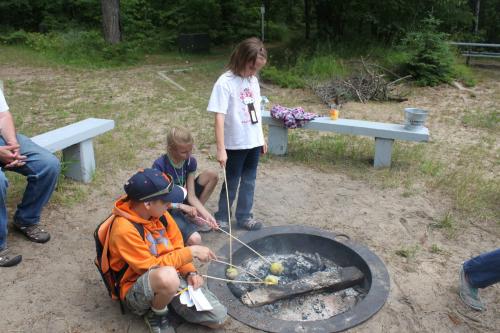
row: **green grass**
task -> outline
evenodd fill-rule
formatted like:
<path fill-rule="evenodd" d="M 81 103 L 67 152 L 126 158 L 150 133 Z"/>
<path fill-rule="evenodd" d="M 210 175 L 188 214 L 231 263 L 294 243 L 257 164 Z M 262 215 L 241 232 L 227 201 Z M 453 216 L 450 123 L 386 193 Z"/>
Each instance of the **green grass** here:
<path fill-rule="evenodd" d="M 463 115 L 462 119 L 462 123 L 466 126 L 497 131 L 500 131 L 500 111 L 497 109 L 492 109 L 488 110 L 469 110 Z"/>
<path fill-rule="evenodd" d="M 420 248 L 418 245 L 413 245 L 415 246 L 410 246 L 402 247 L 402 248 L 395 251 L 395 254 L 404 258 L 409 259 L 407 260 L 413 259 L 415 258 Z"/>
<path fill-rule="evenodd" d="M 446 253 L 447 252 L 436 244 L 432 244 L 429 250 L 429 252 L 435 254 L 442 255 Z"/>
<path fill-rule="evenodd" d="M 357 179 L 362 179 L 382 187 L 394 188 L 403 187 L 402 197 L 409 197 L 417 194 L 424 188 L 442 192 L 452 199 L 453 208 L 461 218 L 500 221 L 500 210 L 498 204 L 500 200 L 500 181 L 496 178 L 491 179 L 485 176 L 487 168 L 477 164 L 490 159 L 485 156 L 495 156 L 495 150 L 494 141 L 483 140 L 477 145 L 462 147 L 456 164 L 452 168 L 444 156 L 439 155 L 439 151 L 444 148 L 430 144 L 409 143 L 396 141 L 393 147 L 392 164 L 390 169 L 377 170 L 373 169 L 374 144 L 372 139 L 354 136 L 319 133 L 310 131 L 292 130 L 289 134 L 288 159 L 317 168 L 328 170 L 333 166 Z"/>

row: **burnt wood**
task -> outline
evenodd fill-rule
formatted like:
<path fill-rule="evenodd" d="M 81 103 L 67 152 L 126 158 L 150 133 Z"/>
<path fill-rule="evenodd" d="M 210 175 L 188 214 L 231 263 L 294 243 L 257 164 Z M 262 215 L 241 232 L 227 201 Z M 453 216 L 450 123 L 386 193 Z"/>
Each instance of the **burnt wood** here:
<path fill-rule="evenodd" d="M 328 272 L 320 271 L 302 279 L 296 280 L 284 285 L 268 286 L 256 289 L 246 293 L 241 298 L 242 302 L 250 307 L 256 307 L 271 303 L 278 300 L 291 297 L 313 291 L 317 291 L 325 289 L 336 291 L 348 288 L 356 285 L 362 283 L 364 276 L 362 272 L 357 267 L 346 267 L 337 272 Z"/>

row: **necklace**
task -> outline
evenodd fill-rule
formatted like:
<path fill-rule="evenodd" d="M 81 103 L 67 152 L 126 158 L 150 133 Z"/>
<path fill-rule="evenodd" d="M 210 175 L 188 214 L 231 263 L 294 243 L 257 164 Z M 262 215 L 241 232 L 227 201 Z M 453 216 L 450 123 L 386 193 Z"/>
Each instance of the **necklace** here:
<path fill-rule="evenodd" d="M 171 158 L 166 154 L 167 157 L 171 166 L 174 171 L 176 178 L 177 182 L 178 180 L 178 185 L 179 185 L 183 187 L 185 186 L 184 168 L 185 162 L 184 160 L 181 167 L 181 172 L 182 179 L 177 172 L 177 168 L 176 168 L 175 164 Z"/>

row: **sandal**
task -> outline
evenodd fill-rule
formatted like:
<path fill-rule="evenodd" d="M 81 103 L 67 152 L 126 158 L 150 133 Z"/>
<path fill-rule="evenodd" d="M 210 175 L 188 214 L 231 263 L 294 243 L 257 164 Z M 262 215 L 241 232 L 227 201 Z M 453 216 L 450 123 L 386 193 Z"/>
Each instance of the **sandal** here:
<path fill-rule="evenodd" d="M 252 218 L 251 218 L 244 221 L 239 225 L 241 229 L 242 228 L 251 231 L 253 231 L 261 229 L 263 225 L 262 222 L 256 220 Z"/>
<path fill-rule="evenodd" d="M 9 267 L 14 266 L 18 264 L 22 261 L 22 257 L 21 255 L 17 255 L 12 257 L 9 256 L 9 250 L 7 249 L 3 249 L 5 250 L 0 251 L 0 267 Z"/>
<path fill-rule="evenodd" d="M 49 241 L 50 239 L 50 234 L 39 226 L 39 225 L 20 226 L 14 223 L 15 228 L 20 232 L 23 234 L 31 241 L 39 243 L 45 243 Z"/>

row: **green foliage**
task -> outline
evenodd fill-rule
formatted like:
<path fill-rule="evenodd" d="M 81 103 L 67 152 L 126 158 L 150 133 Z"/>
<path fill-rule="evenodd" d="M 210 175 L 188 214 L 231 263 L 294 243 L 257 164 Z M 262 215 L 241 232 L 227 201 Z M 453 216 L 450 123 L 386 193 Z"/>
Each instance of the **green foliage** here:
<path fill-rule="evenodd" d="M 63 33 L 53 32 L 45 34 L 30 32 L 25 32 L 21 30 L 12 33 L 3 37 L 0 41 L 6 44 L 21 44 L 47 57 L 66 64 L 79 65 L 83 65 L 93 67 L 132 63 L 140 59 L 141 54 L 138 49 L 138 44 L 131 42 L 112 45 L 105 42 L 99 31 L 76 31 L 74 30 Z"/>
<path fill-rule="evenodd" d="M 463 82 L 466 87 L 471 87 L 475 86 L 476 82 L 474 75 L 470 67 L 464 64 L 456 63 L 455 61 L 454 68 L 454 72 L 453 76 Z"/>
<path fill-rule="evenodd" d="M 263 80 L 270 81 L 282 87 L 293 88 L 304 88 L 305 84 L 304 80 L 300 77 L 294 74 L 290 71 L 280 70 L 273 66 L 266 66 L 261 72 L 261 76 Z"/>
<path fill-rule="evenodd" d="M 409 60 L 406 66 L 407 72 L 412 75 L 415 80 L 419 85 L 426 86 L 433 86 L 445 82 L 450 82 L 453 76 L 453 65 L 454 61 L 453 54 L 447 42 L 447 34 L 437 31 L 439 21 L 432 17 L 424 19 L 424 25 L 420 31 L 414 32 L 410 32 L 403 40 L 403 46 L 410 54 Z"/>

